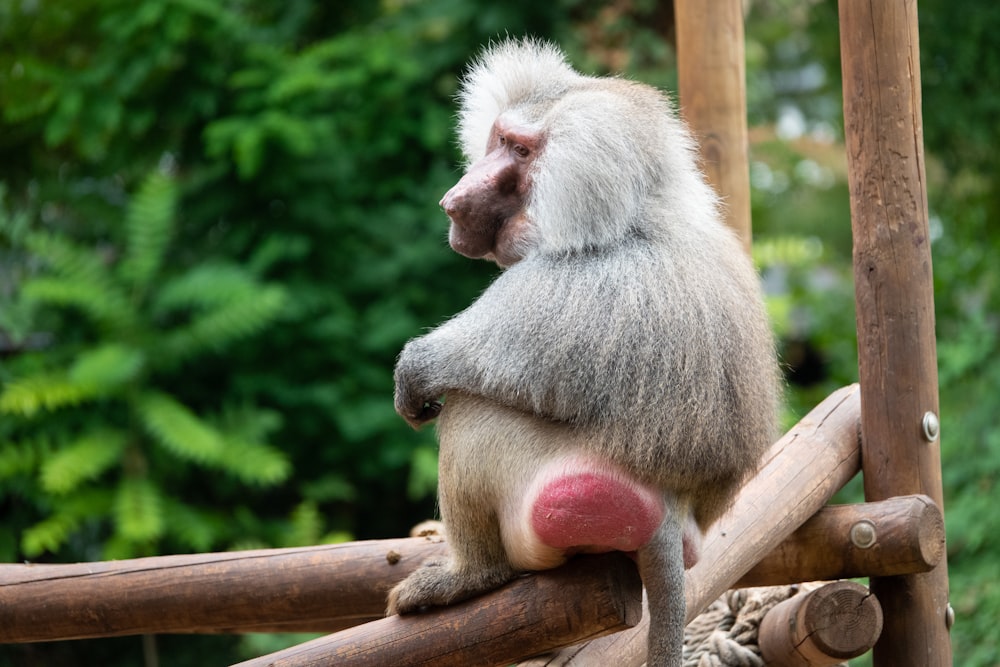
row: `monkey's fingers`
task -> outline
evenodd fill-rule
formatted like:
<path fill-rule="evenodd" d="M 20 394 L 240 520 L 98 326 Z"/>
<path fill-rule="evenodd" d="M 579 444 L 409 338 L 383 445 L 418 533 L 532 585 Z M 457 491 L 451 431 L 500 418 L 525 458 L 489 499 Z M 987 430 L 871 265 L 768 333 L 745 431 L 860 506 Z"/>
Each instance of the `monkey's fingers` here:
<path fill-rule="evenodd" d="M 423 424 L 436 418 L 440 412 L 443 405 L 441 401 L 434 400 L 423 403 L 419 408 L 414 410 L 397 408 L 397 412 L 406 419 L 407 423 L 415 429 L 419 429 Z"/>
<path fill-rule="evenodd" d="M 422 422 L 433 420 L 438 416 L 443 406 L 442 402 L 438 400 L 434 400 L 426 403 L 422 408 L 419 417 Z"/>

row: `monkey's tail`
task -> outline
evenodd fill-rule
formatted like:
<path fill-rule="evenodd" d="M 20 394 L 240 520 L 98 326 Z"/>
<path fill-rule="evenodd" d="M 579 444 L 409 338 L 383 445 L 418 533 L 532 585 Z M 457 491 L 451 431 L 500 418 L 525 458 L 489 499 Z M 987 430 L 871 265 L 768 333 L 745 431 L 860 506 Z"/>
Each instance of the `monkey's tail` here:
<path fill-rule="evenodd" d="M 646 591 L 650 616 L 647 667 L 681 667 L 682 663 L 686 606 L 684 588 L 684 543 L 686 527 L 689 523 L 688 512 L 669 498 L 667 512 L 652 540 L 638 551 L 638 568 Z"/>

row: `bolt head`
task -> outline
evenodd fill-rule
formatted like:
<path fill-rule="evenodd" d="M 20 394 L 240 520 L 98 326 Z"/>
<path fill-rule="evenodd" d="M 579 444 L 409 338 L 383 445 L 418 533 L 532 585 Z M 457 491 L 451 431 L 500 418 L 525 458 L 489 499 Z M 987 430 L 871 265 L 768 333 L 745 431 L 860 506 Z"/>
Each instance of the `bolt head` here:
<path fill-rule="evenodd" d="M 877 533 L 876 528 L 873 522 L 867 519 L 863 519 L 853 524 L 850 530 L 850 537 L 852 544 L 861 549 L 867 549 L 873 546 L 877 540 Z"/>
<path fill-rule="evenodd" d="M 922 424 L 923 436 L 929 442 L 935 442 L 938 438 L 940 434 L 940 423 L 938 417 L 934 412 L 928 411 L 923 416 Z"/>

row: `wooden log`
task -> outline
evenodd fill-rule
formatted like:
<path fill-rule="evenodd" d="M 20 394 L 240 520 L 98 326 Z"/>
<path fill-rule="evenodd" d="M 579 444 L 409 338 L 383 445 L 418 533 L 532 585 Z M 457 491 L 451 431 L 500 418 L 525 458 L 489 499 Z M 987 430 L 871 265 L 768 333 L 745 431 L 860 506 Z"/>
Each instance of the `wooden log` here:
<path fill-rule="evenodd" d="M 916 0 L 839 1 L 845 130 L 854 248 L 854 264 L 864 455 L 865 498 L 873 501 L 908 494 L 926 494 L 943 509 L 938 414 L 939 409 L 932 271 L 923 147 L 917 11 Z M 925 574 L 873 579 L 870 585 L 885 610 L 886 626 L 874 653 L 874 665 L 952 665 L 947 619 L 949 615 L 947 563 L 943 557 L 935 569 Z"/>
<path fill-rule="evenodd" d="M 427 558 L 447 554 L 446 544 L 440 539 L 415 538 L 351 543 L 304 548 L 174 556 L 66 565 L 0 565 L 0 642 L 23 642 L 143 633 L 266 632 L 332 632 L 382 618 L 386 591 Z M 939 509 L 922 495 L 860 505 L 824 507 L 737 582 L 737 588 L 872 575 L 890 575 L 927 571 L 940 559 L 944 542 Z M 850 541 L 851 526 L 869 521 L 876 531 L 875 542 L 869 549 L 853 546 Z"/>
<path fill-rule="evenodd" d="M 827 667 L 861 655 L 872 649 L 882 630 L 883 616 L 878 600 L 862 585 L 847 581 L 838 581 L 792 597 L 780 603 L 767 612 L 759 627 L 758 644 L 766 664 L 776 667 Z"/>
<path fill-rule="evenodd" d="M 869 503 L 824 507 L 741 578 L 736 587 L 764 586 L 871 576 L 889 576 L 931 571 L 945 555 L 945 537 L 942 513 L 928 496 L 914 495 Z"/>
<path fill-rule="evenodd" d="M 700 559 L 687 573 L 685 584 L 688 622 L 737 581 L 757 562 L 828 502 L 832 495 L 851 479 L 860 468 L 859 417 L 859 387 L 853 385 L 834 392 L 808 414 L 769 450 L 757 474 L 743 488 L 730 511 L 711 528 L 705 538 Z M 614 664 L 624 667 L 642 665 L 646 655 L 647 615 L 635 628 L 593 641 L 583 647 L 576 646 L 523 664 L 537 666 Z"/>
<path fill-rule="evenodd" d="M 429 557 L 446 553 L 446 547 L 440 539 L 410 538 L 299 548 L 156 557 L 119 561 L 62 565 L 0 565 L 0 642 L 25 642 L 134 634 L 218 631 L 326 631 L 383 617 L 387 591 Z"/>
<path fill-rule="evenodd" d="M 699 142 L 703 168 L 709 181 L 723 199 L 726 221 L 739 234 L 748 252 L 751 244 L 751 227 L 744 41 L 743 4 L 741 0 L 676 0 L 675 7 L 678 65 L 678 89 L 682 114 Z"/>
<path fill-rule="evenodd" d="M 468 665 L 504 665 L 534 654 L 633 626 L 642 615 L 642 587 L 634 562 L 618 553 L 575 559 L 563 567 L 538 575 L 525 575 L 492 594 L 423 614 L 393 616 L 242 663 L 240 667 L 317 667 L 335 664 L 341 667 L 408 667 L 412 666 L 461 667 Z"/>

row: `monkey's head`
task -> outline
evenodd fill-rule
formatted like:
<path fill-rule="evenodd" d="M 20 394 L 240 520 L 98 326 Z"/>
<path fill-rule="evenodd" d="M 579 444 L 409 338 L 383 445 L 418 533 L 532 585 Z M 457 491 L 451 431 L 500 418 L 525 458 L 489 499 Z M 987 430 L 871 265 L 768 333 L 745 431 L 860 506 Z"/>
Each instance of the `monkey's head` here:
<path fill-rule="evenodd" d="M 654 88 L 622 79 L 583 76 L 571 68 L 557 47 L 533 40 L 509 40 L 488 48 L 462 81 L 459 137 L 468 165 L 466 174 L 440 201 L 451 221 L 449 240 L 454 250 L 469 257 L 487 259 L 507 267 L 535 253 L 571 253 L 619 246 L 628 236 L 657 236 L 671 216 L 650 215 L 650 209 L 673 210 L 677 201 L 716 202 L 710 191 L 700 199 L 672 194 L 708 189 L 694 164 L 694 144 L 683 124 L 676 118 L 666 97 Z"/>

